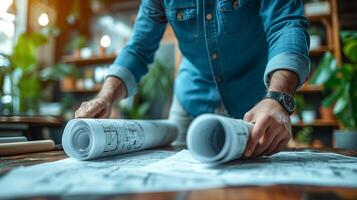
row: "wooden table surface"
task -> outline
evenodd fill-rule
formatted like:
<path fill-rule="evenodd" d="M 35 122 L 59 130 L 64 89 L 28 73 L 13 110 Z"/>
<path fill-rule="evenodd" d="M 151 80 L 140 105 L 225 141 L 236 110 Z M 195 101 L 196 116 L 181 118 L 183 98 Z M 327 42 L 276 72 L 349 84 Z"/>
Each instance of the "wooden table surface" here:
<path fill-rule="evenodd" d="M 346 188 L 328 187 L 281 185 L 276 186 L 255 186 L 237 187 L 223 188 L 204 190 L 185 191 L 175 192 L 147 193 L 103 196 L 95 196 L 91 195 L 90 199 L 95 199 L 146 200 L 159 200 L 163 199 L 188 200 L 200 199 L 205 200 L 235 199 L 240 200 L 260 200 L 271 199 L 294 200 L 333 200 L 338 199 L 353 200 L 357 200 L 357 189 Z M 52 151 L 50 152 L 36 153 L 13 156 L 0 157 L 0 175 L 4 175 L 10 170 L 15 167 L 21 166 L 25 166 L 68 158 L 63 151 Z M 348 155 L 357 156 L 356 152 L 340 150 L 328 150 L 324 149 L 323 151 L 333 152 Z M 63 199 L 60 197 L 43 197 L 31 198 L 34 199 Z M 89 197 L 82 196 L 81 197 L 77 197 L 74 199 L 84 199 Z"/>

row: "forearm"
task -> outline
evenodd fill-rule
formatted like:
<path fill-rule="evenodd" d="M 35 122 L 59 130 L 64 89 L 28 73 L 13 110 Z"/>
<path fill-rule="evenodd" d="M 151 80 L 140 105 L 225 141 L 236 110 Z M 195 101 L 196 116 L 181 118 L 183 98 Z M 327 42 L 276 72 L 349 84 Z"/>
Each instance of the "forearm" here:
<path fill-rule="evenodd" d="M 103 98 L 110 102 L 111 103 L 116 100 L 124 98 L 127 94 L 125 86 L 122 80 L 118 78 L 114 77 L 107 77 L 105 81 L 102 87 L 102 88 L 98 94 L 97 97 Z"/>
<path fill-rule="evenodd" d="M 271 91 L 275 91 L 289 93 L 290 95 L 294 95 L 295 92 L 298 84 L 299 82 L 299 78 L 297 74 L 288 70 L 277 70 L 272 74 L 270 78 L 270 82 L 268 90 Z"/>

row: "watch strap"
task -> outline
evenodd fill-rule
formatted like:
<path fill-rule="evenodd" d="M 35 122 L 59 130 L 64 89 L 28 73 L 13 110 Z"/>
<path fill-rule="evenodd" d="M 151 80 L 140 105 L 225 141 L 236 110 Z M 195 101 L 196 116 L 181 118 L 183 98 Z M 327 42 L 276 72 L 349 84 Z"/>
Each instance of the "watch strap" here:
<path fill-rule="evenodd" d="M 293 109 L 289 109 L 286 104 L 283 99 L 284 95 L 287 96 L 289 96 L 292 101 L 293 101 L 293 99 L 291 95 L 287 93 L 271 91 L 268 91 L 265 96 L 264 99 L 269 98 L 269 99 L 273 99 L 277 101 L 278 101 L 288 114 L 292 114 L 293 113 L 295 109 L 295 104 Z"/>

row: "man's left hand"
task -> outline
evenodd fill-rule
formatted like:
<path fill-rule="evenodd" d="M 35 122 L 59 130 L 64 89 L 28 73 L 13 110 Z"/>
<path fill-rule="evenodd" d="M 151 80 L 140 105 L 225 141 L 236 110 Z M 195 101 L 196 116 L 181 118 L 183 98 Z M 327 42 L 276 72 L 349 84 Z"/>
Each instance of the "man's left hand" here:
<path fill-rule="evenodd" d="M 280 103 L 275 100 L 271 99 L 264 99 L 248 112 L 244 115 L 244 120 L 255 124 L 251 130 L 251 133 L 245 150 L 244 157 L 251 158 L 259 156 L 267 155 L 271 155 L 278 152 L 287 145 L 292 135 L 291 128 L 290 118 L 288 114 L 280 104 Z"/>

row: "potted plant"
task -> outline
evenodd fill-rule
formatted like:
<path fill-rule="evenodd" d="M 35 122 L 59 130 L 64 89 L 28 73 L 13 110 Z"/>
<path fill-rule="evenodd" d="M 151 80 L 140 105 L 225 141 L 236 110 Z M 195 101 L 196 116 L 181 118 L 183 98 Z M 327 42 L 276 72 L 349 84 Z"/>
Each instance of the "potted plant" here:
<path fill-rule="evenodd" d="M 154 63 L 150 67 L 149 73 L 144 76 L 139 84 L 139 90 L 138 94 L 135 99 L 132 106 L 127 106 L 120 104 L 120 108 L 121 114 L 127 118 L 138 119 L 147 117 L 148 113 L 156 115 L 161 115 L 157 117 L 163 117 L 162 115 L 167 107 L 167 111 L 173 91 L 173 81 L 174 83 L 173 74 L 173 67 L 168 66 L 163 64 L 164 62 L 160 61 L 159 59 L 155 59 Z M 152 110 L 160 111 L 156 113 L 151 113 Z"/>
<path fill-rule="evenodd" d="M 68 50 L 72 52 L 74 57 L 79 58 L 81 57 L 81 49 L 85 48 L 87 45 L 88 41 L 86 37 L 81 35 L 81 36 L 76 37 L 71 40 L 67 47 Z"/>
<path fill-rule="evenodd" d="M 294 100 L 296 105 L 296 109 L 294 113 L 290 116 L 291 123 L 294 124 L 298 124 L 301 120 L 301 113 L 305 103 L 302 95 L 297 94 L 294 96 Z"/>
<path fill-rule="evenodd" d="M 9 71 L 13 89 L 12 97 L 15 98 L 15 97 L 19 99 L 19 106 L 13 106 L 15 114 L 21 113 L 25 113 L 31 115 L 35 114 L 38 110 L 39 102 L 41 95 L 41 84 L 39 74 L 38 52 L 38 48 L 43 45 L 47 43 L 47 36 L 41 33 L 22 33 L 14 47 L 12 55 L 10 57 L 10 64 Z"/>
<path fill-rule="evenodd" d="M 301 117 L 303 122 L 305 123 L 303 124 L 311 124 L 315 122 L 316 118 L 316 112 L 313 105 L 307 104 L 305 104 L 303 109 L 301 113 Z"/>
<path fill-rule="evenodd" d="M 334 138 L 335 146 L 352 149 L 357 149 L 357 32 L 343 32 L 342 34 L 343 48 L 343 52 L 347 61 L 340 66 L 336 66 L 336 61 L 330 52 L 324 56 L 323 62 L 317 69 L 312 79 L 313 84 L 322 84 L 324 87 L 324 91 L 330 93 L 323 101 L 324 105 L 333 107 L 333 113 L 342 125 L 343 129 L 334 131 Z"/>
<path fill-rule="evenodd" d="M 310 36 L 310 50 L 319 49 L 321 46 L 322 41 L 321 37 L 323 33 L 321 30 L 316 27 L 312 27 L 308 29 L 308 32 Z"/>
<path fill-rule="evenodd" d="M 63 63 L 59 63 L 59 64 L 45 68 L 41 71 L 41 77 L 43 81 L 50 81 L 48 80 L 57 81 L 61 81 L 61 89 L 67 91 L 65 90 L 70 91 L 75 89 L 76 87 L 76 80 L 79 76 L 80 73 L 78 69 L 72 65 L 67 64 Z"/>
<path fill-rule="evenodd" d="M 322 103 L 319 109 L 321 119 L 327 121 L 331 121 L 335 120 L 335 117 L 333 113 L 333 106 L 328 105 L 326 102 L 322 102 Z"/>
<path fill-rule="evenodd" d="M 297 147 L 304 148 L 305 148 L 309 147 L 312 141 L 312 136 L 313 128 L 311 127 L 304 127 L 297 133 L 296 138 L 297 143 Z"/>

